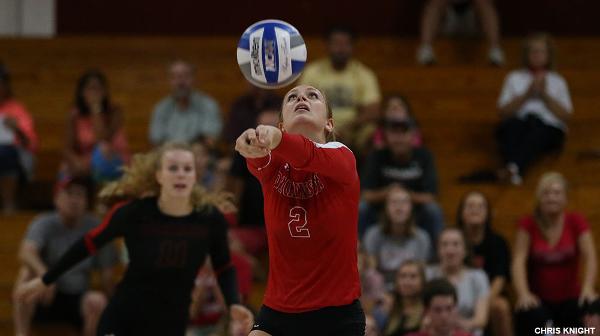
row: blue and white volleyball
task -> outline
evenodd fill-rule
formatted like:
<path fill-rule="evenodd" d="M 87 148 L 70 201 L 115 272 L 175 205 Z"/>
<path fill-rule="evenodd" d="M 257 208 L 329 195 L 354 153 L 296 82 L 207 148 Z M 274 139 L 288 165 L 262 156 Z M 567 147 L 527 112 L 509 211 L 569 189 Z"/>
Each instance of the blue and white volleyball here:
<path fill-rule="evenodd" d="M 244 77 L 254 85 L 262 88 L 271 89 L 283 87 L 295 81 L 300 75 L 304 67 L 307 57 L 307 51 L 305 43 L 298 30 L 288 23 L 280 20 L 263 20 L 252 25 L 244 31 L 239 41 L 237 51 L 237 60 Z"/>

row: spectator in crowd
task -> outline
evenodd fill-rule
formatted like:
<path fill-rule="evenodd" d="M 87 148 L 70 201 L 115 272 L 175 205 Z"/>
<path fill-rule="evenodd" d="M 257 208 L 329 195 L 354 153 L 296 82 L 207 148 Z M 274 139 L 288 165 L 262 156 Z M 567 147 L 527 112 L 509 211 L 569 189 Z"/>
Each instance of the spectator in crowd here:
<path fill-rule="evenodd" d="M 492 0 L 428 0 L 425 5 L 421 22 L 421 44 L 417 52 L 417 61 L 423 65 L 430 65 L 436 62 L 436 57 L 432 45 L 440 23 L 446 12 L 462 11 L 472 4 L 475 8 L 480 18 L 483 30 L 489 42 L 489 47 L 488 58 L 491 64 L 498 66 L 504 64 L 504 55 L 500 45 L 500 35 L 498 15 Z"/>
<path fill-rule="evenodd" d="M 374 133 L 373 142 L 373 147 L 376 149 L 382 149 L 385 145 L 385 136 L 384 121 L 387 120 L 403 121 L 412 120 L 414 123 L 413 136 L 414 134 L 413 146 L 417 147 L 421 146 L 423 142 L 422 135 L 419 129 L 411 107 L 407 99 L 403 96 L 399 94 L 392 94 L 387 97 L 385 101 L 382 120 L 380 122 L 381 124 Z"/>
<path fill-rule="evenodd" d="M 360 223 L 361 234 L 374 220 L 374 215 L 382 206 L 387 196 L 391 184 L 399 184 L 409 191 L 413 203 L 418 226 L 426 230 L 432 241 L 436 241 L 438 235 L 444 225 L 443 214 L 441 208 L 436 201 L 436 196 L 438 189 L 438 179 L 433 157 L 430 151 L 423 146 L 416 148 L 413 145 L 415 123 L 412 119 L 404 120 L 389 119 L 384 121 L 386 144 L 384 148 L 372 152 L 367 159 L 361 175 L 361 186 L 365 203 L 361 204 Z"/>
<path fill-rule="evenodd" d="M 379 107 L 381 96 L 377 79 L 373 71 L 353 57 L 353 50 L 356 37 L 354 32 L 346 27 L 334 27 L 327 33 L 327 42 L 328 58 L 315 61 L 307 66 L 301 78 L 301 83 L 315 86 L 325 93 L 331 105 L 335 122 L 336 132 L 343 142 L 357 149 L 361 149 L 367 142 L 375 127 L 374 124 L 378 116 Z"/>
<path fill-rule="evenodd" d="M 191 150 L 193 151 L 196 163 L 196 172 L 198 184 L 199 184 L 207 190 L 214 191 L 216 182 L 216 178 L 214 168 L 214 161 L 211 152 L 211 148 L 207 141 L 203 136 L 200 136 L 191 142 Z"/>
<path fill-rule="evenodd" d="M 457 313 L 459 302 L 457 291 L 451 282 L 445 279 L 433 279 L 425 284 L 423 292 L 423 302 L 425 309 L 425 316 L 422 322 L 423 324 L 421 331 L 408 334 L 408 336 L 470 336 L 473 335 L 463 330 L 457 318 Z"/>
<path fill-rule="evenodd" d="M 223 131 L 223 139 L 229 144 L 234 144 L 236 139 L 245 130 L 256 126 L 256 121 L 260 113 L 265 110 L 280 110 L 282 98 L 268 90 L 262 89 L 250 84 L 247 92 L 235 100 L 232 105 L 228 115 L 228 119 Z"/>
<path fill-rule="evenodd" d="M 157 146 L 167 142 L 191 142 L 199 136 L 204 136 L 212 144 L 221 133 L 222 123 L 220 111 L 217 102 L 206 94 L 194 89 L 195 67 L 188 62 L 178 60 L 169 65 L 169 71 L 171 90 L 171 94 L 163 99 L 155 106 L 152 116 L 149 134 L 150 140 L 153 145 Z"/>
<path fill-rule="evenodd" d="M 37 137 L 34 127 L 33 119 L 22 103 L 15 99 L 12 92 L 10 75 L 7 69 L 0 63 L 0 199 L 3 213 L 8 214 L 14 212 L 17 206 L 16 198 L 19 182 L 25 182 L 31 177 L 33 170 L 33 155 L 37 146 Z"/>
<path fill-rule="evenodd" d="M 365 318 L 365 336 L 379 336 L 380 334 L 375 318 L 371 315 L 366 313 Z"/>
<path fill-rule="evenodd" d="M 494 231 L 491 225 L 492 219 L 492 214 L 490 202 L 482 192 L 472 191 L 464 195 L 458 207 L 457 216 L 457 224 L 464 234 L 468 251 L 467 255 L 472 267 L 484 270 L 490 282 L 490 316 L 495 316 L 490 321 L 490 328 L 494 336 L 508 336 L 513 335 L 512 313 L 510 305 L 505 295 L 506 286 L 510 278 L 510 254 L 506 240 Z"/>
<path fill-rule="evenodd" d="M 567 128 L 567 123 L 570 118 L 573 109 L 567 84 L 563 77 L 554 71 L 555 63 L 555 48 L 550 36 L 546 34 L 533 34 L 526 39 L 523 48 L 523 67 L 508 74 L 506 78 L 497 104 L 499 113 L 502 120 L 498 127 L 496 136 L 504 166 L 499 173 L 501 177 L 507 179 L 514 184 L 521 184 L 522 176 L 533 161 L 550 152 L 559 150 L 563 145 Z"/>
<path fill-rule="evenodd" d="M 121 109 L 112 103 L 110 98 L 106 76 L 98 70 L 89 70 L 80 77 L 75 90 L 74 105 L 68 117 L 65 157 L 62 173 L 68 176 L 92 176 L 95 182 L 100 183 L 111 181 L 121 176 L 121 168 L 129 159 L 128 146 L 123 126 L 123 115 Z"/>
<path fill-rule="evenodd" d="M 516 318 L 518 335 L 531 334 L 535 327 L 545 326 L 549 320 L 556 327 L 572 327 L 580 317 L 579 305 L 597 298 L 597 294 L 594 289 L 597 267 L 596 250 L 588 222 L 580 213 L 566 211 L 567 199 L 567 182 L 561 174 L 549 171 L 540 178 L 536 192 L 536 206 L 533 214 L 525 217 L 519 221 L 514 249 L 512 269 L 513 281 L 517 296 L 516 308 L 518 312 Z M 579 280 L 580 258 L 584 263 L 583 282 Z"/>
<path fill-rule="evenodd" d="M 363 247 L 359 243 L 358 254 L 358 268 L 360 276 L 361 288 L 361 295 L 360 299 L 363 309 L 368 313 L 378 309 L 385 302 L 386 292 L 384 277 L 377 269 L 377 263 L 376 259 L 365 251 Z"/>
<path fill-rule="evenodd" d="M 265 252 L 267 247 L 267 242 L 265 228 L 263 197 L 260 183 L 249 171 L 247 167 L 245 158 L 237 152 L 234 155 L 228 178 L 228 189 L 234 196 L 236 205 L 238 206 L 237 227 L 231 228 L 230 232 L 241 242 L 245 250 L 254 255 Z M 266 125 L 277 126 L 279 120 L 280 106 L 273 108 L 267 108 L 261 111 L 251 127 L 258 125 Z"/>
<path fill-rule="evenodd" d="M 465 265 L 466 253 L 467 252 L 464 238 L 460 230 L 456 228 L 446 228 L 440 235 L 438 245 L 438 250 L 439 264 L 430 266 L 426 270 L 427 279 L 444 278 L 455 286 L 458 296 L 457 306 L 458 310 L 457 323 L 460 329 L 468 331 L 472 333 L 476 336 L 482 335 L 488 320 L 490 287 L 488 279 L 485 273 L 481 270 L 468 267 Z"/>
<path fill-rule="evenodd" d="M 192 301 L 190 307 L 190 320 L 188 330 L 186 335 L 191 336 L 207 336 L 212 334 L 217 330 L 219 322 L 226 312 L 226 305 L 218 286 L 217 280 L 214 274 L 209 257 L 199 271 L 195 280 L 195 285 L 192 292 Z"/>
<path fill-rule="evenodd" d="M 406 260 L 398 269 L 395 281 L 395 288 L 388 306 L 385 313 L 386 319 L 383 336 L 401 336 L 411 332 L 419 331 L 424 314 L 423 297 L 423 290 L 426 281 L 424 268 L 421 262 L 414 260 Z"/>
<path fill-rule="evenodd" d="M 391 185 L 388 191 L 385 202 L 384 213 L 381 224 L 370 227 L 363 239 L 365 249 L 368 253 L 376 258 L 379 269 L 385 276 L 386 284 L 389 289 L 394 288 L 395 275 L 399 267 L 406 261 L 412 259 L 426 262 L 431 258 L 432 248 L 430 239 L 426 232 L 416 226 L 413 211 L 411 196 L 407 190 L 397 185 Z"/>
<path fill-rule="evenodd" d="M 61 277 L 55 286 L 49 287 L 42 297 L 32 303 L 25 303 L 15 300 L 13 313 L 16 335 L 24 336 L 28 335 L 32 320 L 41 323 L 66 322 L 82 329 L 84 335 L 95 335 L 98 321 L 107 301 L 104 293 L 90 289 L 90 274 L 94 267 L 101 269 L 101 279 L 106 293 L 110 293 L 113 287 L 112 276 L 112 268 L 116 264 L 117 256 L 114 246 L 107 246 L 95 257 L 82 262 L 70 272 Z M 22 264 L 18 274 L 15 289 L 30 280 L 43 274 L 56 262 L 75 240 L 80 239 L 87 232 L 99 225 L 99 220 L 87 212 L 91 191 L 91 181 L 83 178 L 74 178 L 59 182 L 56 187 L 54 199 L 56 210 L 38 217 L 30 224 L 19 251 L 19 258 Z"/>

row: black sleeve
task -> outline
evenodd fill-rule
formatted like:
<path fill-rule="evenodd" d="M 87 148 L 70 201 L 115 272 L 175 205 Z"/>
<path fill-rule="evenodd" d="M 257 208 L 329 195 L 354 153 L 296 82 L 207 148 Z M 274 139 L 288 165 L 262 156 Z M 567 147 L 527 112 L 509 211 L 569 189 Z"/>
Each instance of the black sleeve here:
<path fill-rule="evenodd" d="M 114 238 L 123 234 L 122 230 L 126 225 L 126 211 L 128 210 L 123 208 L 124 202 L 116 205 L 108 212 L 103 221 L 99 226 L 89 232 L 83 237 L 73 244 L 61 258 L 43 275 L 42 280 L 46 285 L 52 284 L 63 274 L 80 262 L 91 255 L 95 254 L 97 250 L 106 244 Z"/>
<path fill-rule="evenodd" d="M 423 172 L 423 180 L 422 185 L 423 189 L 422 191 L 434 194 L 438 194 L 438 180 L 437 171 L 432 153 L 428 150 L 422 149 L 422 162 L 424 171 Z"/>
<path fill-rule="evenodd" d="M 227 222 L 221 213 L 213 208 L 212 224 L 210 246 L 210 257 L 217 279 L 218 283 L 227 305 L 236 304 L 240 302 L 237 278 L 236 273 L 231 261 L 229 246 L 227 236 Z"/>
<path fill-rule="evenodd" d="M 377 189 L 381 187 L 380 182 L 380 161 L 381 155 L 376 151 L 369 154 L 360 175 L 361 190 L 372 190 Z"/>

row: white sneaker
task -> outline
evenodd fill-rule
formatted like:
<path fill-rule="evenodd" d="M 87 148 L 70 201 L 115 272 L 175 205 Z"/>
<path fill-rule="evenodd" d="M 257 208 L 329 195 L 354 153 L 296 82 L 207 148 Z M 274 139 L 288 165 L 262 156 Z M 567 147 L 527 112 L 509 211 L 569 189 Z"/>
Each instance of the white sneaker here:
<path fill-rule="evenodd" d="M 496 66 L 500 66 L 504 65 L 505 60 L 503 50 L 499 47 L 493 47 L 489 49 L 488 58 L 491 64 Z"/>
<path fill-rule="evenodd" d="M 506 167 L 510 174 L 510 183 L 513 185 L 517 186 L 522 184 L 523 180 L 520 174 L 519 167 L 514 163 L 508 163 Z"/>
<path fill-rule="evenodd" d="M 432 46 L 428 44 L 422 44 L 417 51 L 417 62 L 422 65 L 430 65 L 436 62 L 435 55 Z"/>

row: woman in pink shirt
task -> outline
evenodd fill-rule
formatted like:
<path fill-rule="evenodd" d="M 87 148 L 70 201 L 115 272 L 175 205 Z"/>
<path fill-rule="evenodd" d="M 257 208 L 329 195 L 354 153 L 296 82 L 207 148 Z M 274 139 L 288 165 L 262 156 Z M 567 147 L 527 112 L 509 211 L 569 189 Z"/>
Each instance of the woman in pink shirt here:
<path fill-rule="evenodd" d="M 551 172 L 543 175 L 539 182 L 536 195 L 537 199 L 536 209 L 533 215 L 527 216 L 519 221 L 515 245 L 512 270 L 517 299 L 516 303 L 518 335 L 532 334 L 533 328 L 546 326 L 550 322 L 556 327 L 573 327 L 579 324 L 579 306 L 586 301 L 593 301 L 597 296 L 594 287 L 596 277 L 597 263 L 594 244 L 587 220 L 581 214 L 566 211 L 567 197 L 566 193 L 567 183 L 562 174 Z M 583 283 L 579 278 L 579 263 L 582 256 L 584 262 Z"/>
<path fill-rule="evenodd" d="M 130 159 L 123 127 L 123 118 L 121 110 L 111 103 L 108 91 L 108 84 L 105 76 L 101 71 L 91 70 L 82 75 L 78 82 L 75 94 L 75 105 L 69 115 L 63 172 L 69 175 L 92 175 L 97 182 L 111 181 L 120 176 L 120 167 Z"/>
<path fill-rule="evenodd" d="M 32 118 L 24 106 L 13 97 L 10 82 L 10 76 L 8 71 L 0 63 L 0 194 L 3 213 L 12 213 L 16 208 L 16 194 L 19 182 L 27 180 L 31 175 L 33 168 L 33 154 L 37 146 L 37 136 L 35 132 Z"/>

